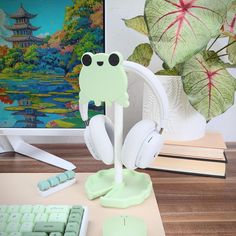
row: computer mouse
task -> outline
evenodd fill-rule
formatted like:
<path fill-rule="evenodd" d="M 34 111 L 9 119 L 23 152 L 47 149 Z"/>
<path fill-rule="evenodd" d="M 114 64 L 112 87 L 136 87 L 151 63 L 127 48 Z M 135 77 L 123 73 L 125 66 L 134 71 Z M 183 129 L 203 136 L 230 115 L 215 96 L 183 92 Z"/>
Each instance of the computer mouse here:
<path fill-rule="evenodd" d="M 109 218 L 104 222 L 103 227 L 103 236 L 147 236 L 147 227 L 143 219 L 133 216 L 129 216 L 123 215 L 121 216 L 116 216 Z"/>

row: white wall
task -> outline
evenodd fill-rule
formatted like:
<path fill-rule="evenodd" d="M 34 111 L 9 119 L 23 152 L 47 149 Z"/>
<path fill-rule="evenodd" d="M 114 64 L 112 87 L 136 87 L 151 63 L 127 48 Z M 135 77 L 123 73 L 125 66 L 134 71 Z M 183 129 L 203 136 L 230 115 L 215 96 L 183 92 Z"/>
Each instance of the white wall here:
<path fill-rule="evenodd" d="M 128 19 L 134 17 L 138 15 L 143 15 L 143 12 L 145 0 L 107 0 L 106 20 L 107 32 L 106 30 L 107 42 L 107 51 L 110 52 L 116 50 L 122 52 L 126 59 L 132 53 L 134 49 L 139 43 L 148 42 L 146 37 L 126 27 L 122 19 L 124 18 Z M 236 104 L 227 111 L 227 112 L 211 120 L 207 125 L 207 130 L 216 131 L 222 132 L 226 141 L 236 141 Z M 125 133 L 133 123 L 141 118 L 141 112 L 142 102 L 141 98 L 142 94 L 141 92 L 142 86 L 140 83 L 135 81 L 135 79 L 131 79 L 129 88 L 129 92 L 131 100 L 131 105 L 125 113 Z M 152 61 L 150 68 L 155 72 L 161 68 L 161 61 L 155 56 Z M 233 73 L 236 78 L 236 70 L 234 70 Z M 223 41 L 218 44 L 224 43 Z"/>

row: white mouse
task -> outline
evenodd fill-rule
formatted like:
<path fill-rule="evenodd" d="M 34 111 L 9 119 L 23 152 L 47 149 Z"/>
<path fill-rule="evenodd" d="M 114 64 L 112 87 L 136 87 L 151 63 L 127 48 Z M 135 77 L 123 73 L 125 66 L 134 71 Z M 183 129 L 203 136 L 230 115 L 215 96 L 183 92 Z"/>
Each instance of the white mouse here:
<path fill-rule="evenodd" d="M 147 236 L 147 227 L 144 221 L 140 218 L 132 216 L 117 216 L 110 218 L 105 221 L 103 227 L 103 236 Z"/>

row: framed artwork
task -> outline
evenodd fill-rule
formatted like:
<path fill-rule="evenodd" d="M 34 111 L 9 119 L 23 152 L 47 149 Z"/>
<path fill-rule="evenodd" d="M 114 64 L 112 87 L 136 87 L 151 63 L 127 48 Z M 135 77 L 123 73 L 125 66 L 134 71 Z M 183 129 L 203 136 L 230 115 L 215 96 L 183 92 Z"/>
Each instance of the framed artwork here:
<path fill-rule="evenodd" d="M 104 0 L 42 0 L 38 1 L 26 0 L 13 0 L 9 1 L 0 1 L 0 128 L 83 128 L 84 125 L 80 117 L 78 99 L 79 101 L 79 88 L 78 77 L 82 66 L 80 59 L 84 52 L 89 51 L 95 53 L 104 52 L 105 43 L 104 30 Z M 89 105 L 89 115 L 90 117 L 96 114 L 104 113 L 105 106 L 97 107 L 91 102 Z"/>

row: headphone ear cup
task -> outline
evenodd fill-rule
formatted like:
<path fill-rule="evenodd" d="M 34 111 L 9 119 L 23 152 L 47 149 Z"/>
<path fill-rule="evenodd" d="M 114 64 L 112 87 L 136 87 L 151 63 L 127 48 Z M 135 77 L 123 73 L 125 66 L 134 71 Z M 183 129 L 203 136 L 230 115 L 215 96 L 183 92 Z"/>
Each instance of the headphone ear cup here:
<path fill-rule="evenodd" d="M 145 139 L 143 144 L 137 157 L 136 164 L 137 167 L 145 169 L 144 168 L 150 167 L 150 165 L 154 160 L 155 158 L 159 153 L 162 147 L 163 143 L 163 139 L 162 135 L 157 132 L 157 130 L 155 130 Z"/>
<path fill-rule="evenodd" d="M 130 130 L 125 139 L 124 144 L 122 150 L 121 158 L 122 162 L 126 168 L 131 169 L 135 169 L 139 167 L 142 168 L 146 168 L 150 162 L 154 159 L 154 154 L 158 152 L 156 149 L 160 149 L 162 137 L 156 130 L 156 122 L 149 120 L 142 120 L 134 125 L 134 127 Z"/>
<path fill-rule="evenodd" d="M 84 137 L 85 143 L 90 153 L 93 157 L 94 159 L 99 160 L 100 160 L 100 159 L 97 152 L 96 151 L 94 144 L 92 141 L 92 139 L 90 133 L 89 126 L 87 126 L 84 132 Z"/>
<path fill-rule="evenodd" d="M 86 129 L 84 134 L 84 138 L 87 146 L 93 157 L 98 160 L 102 160 L 105 164 L 109 165 L 114 163 L 113 147 L 114 139 L 114 132 L 113 125 L 111 121 L 107 116 L 101 115 L 95 115 L 90 121 L 89 125 Z"/>

